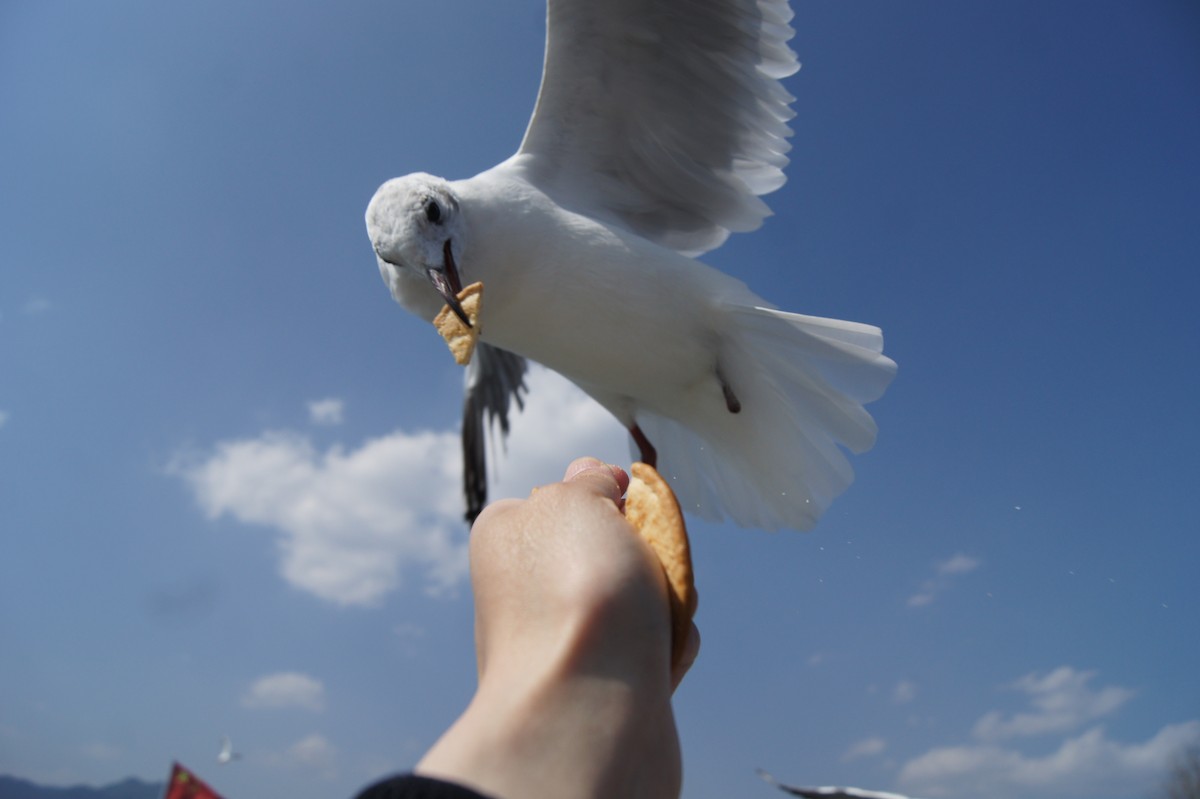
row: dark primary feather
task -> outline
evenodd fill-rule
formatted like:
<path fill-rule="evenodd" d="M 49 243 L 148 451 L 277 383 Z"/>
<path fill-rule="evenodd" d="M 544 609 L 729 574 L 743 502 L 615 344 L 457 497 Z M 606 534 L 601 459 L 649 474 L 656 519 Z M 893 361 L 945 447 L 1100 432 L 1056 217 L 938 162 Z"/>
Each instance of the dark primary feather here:
<path fill-rule="evenodd" d="M 462 447 L 464 472 L 465 519 L 472 524 L 487 503 L 486 438 L 494 424 L 498 423 L 502 440 L 509 432 L 509 410 L 514 400 L 519 410 L 523 408 L 523 394 L 528 391 L 524 381 L 527 365 L 525 358 L 479 341 L 467 370 L 462 429 Z"/>

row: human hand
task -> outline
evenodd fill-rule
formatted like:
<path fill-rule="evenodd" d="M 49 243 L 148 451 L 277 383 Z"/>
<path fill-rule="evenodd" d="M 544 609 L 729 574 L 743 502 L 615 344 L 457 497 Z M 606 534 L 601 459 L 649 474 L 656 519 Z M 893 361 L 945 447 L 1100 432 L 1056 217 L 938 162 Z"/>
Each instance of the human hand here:
<path fill-rule="evenodd" d="M 572 462 L 562 482 L 536 489 L 527 500 L 503 500 L 484 509 L 472 531 L 470 550 L 475 604 L 479 688 L 466 712 L 417 766 L 419 772 L 456 780 L 503 798 L 626 796 L 671 797 L 679 794 L 682 763 L 669 697 L 698 653 L 699 637 L 694 625 L 684 657 L 672 673 L 670 666 L 670 623 L 665 581 L 657 557 L 623 518 L 620 500 L 630 481 L 624 471 L 591 458 Z"/>

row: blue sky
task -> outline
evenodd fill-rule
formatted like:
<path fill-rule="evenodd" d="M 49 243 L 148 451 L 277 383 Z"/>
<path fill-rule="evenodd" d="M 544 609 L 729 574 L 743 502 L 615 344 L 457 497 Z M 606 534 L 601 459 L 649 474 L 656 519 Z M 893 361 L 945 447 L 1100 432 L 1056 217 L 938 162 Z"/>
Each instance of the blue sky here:
<path fill-rule="evenodd" d="M 457 436 L 461 374 L 430 327 L 394 305 L 378 276 L 361 216 L 384 179 L 417 170 L 465 178 L 509 156 L 522 136 L 540 77 L 544 8 L 539 0 L 243 4 L 17 2 L 0 5 L 0 532 L 0 771 L 53 784 L 163 778 L 179 758 L 229 796 L 345 797 L 371 779 L 412 764 L 466 703 L 474 684 L 470 599 L 458 513 Z M 768 199 L 777 216 L 705 257 L 784 309 L 880 324 L 900 375 L 873 411 L 882 429 L 876 449 L 854 460 L 859 478 L 811 534 L 770 534 L 692 522 L 704 651 L 677 697 L 688 799 L 773 796 L 754 767 L 799 784 L 838 783 L 963 799 L 1147 796 L 1173 749 L 1200 732 L 1200 549 L 1195 521 L 1200 257 L 1200 16 L 1187 2 L 796 2 L 795 132 L 788 184 Z M 540 372 L 500 470 L 501 490 L 518 495 L 586 452 L 627 462 L 621 430 L 554 376 Z M 219 768 L 214 757 L 225 732 L 245 759 Z"/>

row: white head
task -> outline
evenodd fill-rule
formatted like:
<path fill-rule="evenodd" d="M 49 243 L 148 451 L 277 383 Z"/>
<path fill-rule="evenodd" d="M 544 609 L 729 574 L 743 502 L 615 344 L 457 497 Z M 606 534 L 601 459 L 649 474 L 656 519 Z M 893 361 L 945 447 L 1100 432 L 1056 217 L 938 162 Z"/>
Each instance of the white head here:
<path fill-rule="evenodd" d="M 455 260 L 455 250 L 462 251 L 462 223 L 459 203 L 447 180 L 423 173 L 416 173 L 386 181 L 377 191 L 366 210 L 366 225 L 381 271 L 395 294 L 406 287 L 431 283 L 441 297 L 466 324 L 467 320 L 455 295 L 462 287 Z M 417 297 L 403 297 L 407 304 L 421 305 Z"/>

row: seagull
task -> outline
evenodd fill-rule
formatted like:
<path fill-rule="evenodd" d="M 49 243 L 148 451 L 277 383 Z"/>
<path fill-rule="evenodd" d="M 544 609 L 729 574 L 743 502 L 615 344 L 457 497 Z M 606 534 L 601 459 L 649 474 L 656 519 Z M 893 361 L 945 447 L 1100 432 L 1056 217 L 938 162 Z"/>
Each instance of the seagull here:
<path fill-rule="evenodd" d="M 219 764 L 227 764 L 234 760 L 241 759 L 242 755 L 234 751 L 231 740 L 228 735 L 222 736 L 221 748 L 216 758 Z"/>
<path fill-rule="evenodd" d="M 771 774 L 762 769 L 757 769 L 758 774 L 763 780 L 789 794 L 807 799 L 914 799 L 903 795 L 889 792 L 870 791 L 851 787 L 795 787 L 778 782 Z"/>
<path fill-rule="evenodd" d="M 476 176 L 454 181 L 419 172 L 385 181 L 367 205 L 366 226 L 382 278 L 401 307 L 429 320 L 445 305 L 470 325 L 455 295 L 465 285 L 481 280 L 485 291 L 477 349 L 466 373 L 462 432 L 466 518 L 472 521 L 487 501 L 485 431 L 507 433 L 512 406 L 523 408 L 528 359 L 563 374 L 617 418 L 629 432 L 631 455 L 653 465 L 669 480 L 684 510 L 710 520 L 730 519 L 741 527 L 808 530 L 854 476 L 843 448 L 858 454 L 874 445 L 877 426 L 863 406 L 881 396 L 897 370 L 876 326 L 781 311 L 739 281 L 696 259 L 734 233 L 755 230 L 771 212 L 760 197 L 783 186 L 792 98 L 779 82 L 800 68 L 790 46 L 792 12 L 785 0 L 548 0 L 546 49 L 540 94 L 516 154 Z"/>

